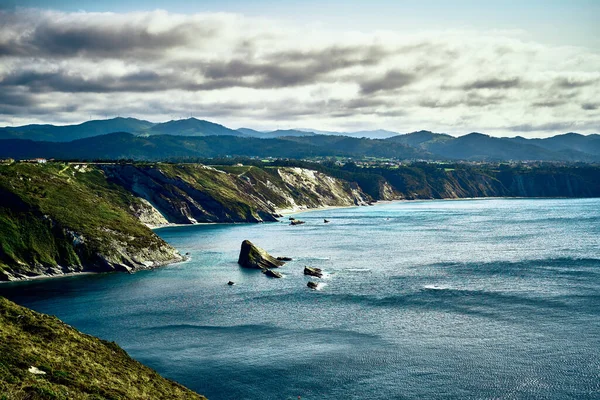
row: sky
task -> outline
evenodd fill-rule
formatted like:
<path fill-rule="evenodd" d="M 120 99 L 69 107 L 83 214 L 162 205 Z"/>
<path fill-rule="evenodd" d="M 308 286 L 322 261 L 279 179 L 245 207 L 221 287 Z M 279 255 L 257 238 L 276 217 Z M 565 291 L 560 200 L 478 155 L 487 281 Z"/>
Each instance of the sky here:
<path fill-rule="evenodd" d="M 36 123 L 68 124 L 118 116 L 130 116 L 157 122 L 194 116 L 234 128 L 245 127 L 264 130 L 298 128 L 344 131 L 379 129 L 407 132 L 423 129 L 460 135 L 475 131 L 497 136 L 545 137 L 567 132 L 600 133 L 600 3 L 595 0 L 476 1 L 472 0 L 370 1 L 239 1 L 146 1 L 0 0 L 0 126 Z"/>

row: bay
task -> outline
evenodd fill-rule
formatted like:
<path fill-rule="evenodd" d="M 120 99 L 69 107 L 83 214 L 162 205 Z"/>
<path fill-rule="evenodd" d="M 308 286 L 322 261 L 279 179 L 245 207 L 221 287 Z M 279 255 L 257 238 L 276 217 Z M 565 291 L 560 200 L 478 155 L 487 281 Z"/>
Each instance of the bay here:
<path fill-rule="evenodd" d="M 206 225 L 164 228 L 156 232 L 191 259 L 189 261 L 135 274 L 99 274 L 0 285 L 0 294 L 35 310 L 55 315 L 82 331 L 118 343 L 137 360 L 212 399 L 388 399 L 455 398 L 584 399 L 600 398 L 600 199 L 485 199 L 475 200 L 397 202 L 373 206 L 311 211 L 293 216 L 306 221 L 306 225 L 290 226 L 286 217 L 279 223 Z M 284 279 L 269 279 L 258 271 L 240 268 L 236 262 L 242 240 L 249 239 L 274 255 L 294 258 L 281 269 Z M 323 279 L 303 276 L 304 265 L 321 268 L 327 273 Z M 322 281 L 319 291 L 306 288 L 308 280 Z"/>

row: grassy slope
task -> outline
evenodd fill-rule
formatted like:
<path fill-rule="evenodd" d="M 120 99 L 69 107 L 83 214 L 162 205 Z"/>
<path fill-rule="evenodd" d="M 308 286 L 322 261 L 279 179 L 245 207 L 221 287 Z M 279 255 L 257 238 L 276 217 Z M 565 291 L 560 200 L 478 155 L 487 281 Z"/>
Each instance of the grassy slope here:
<path fill-rule="evenodd" d="M 55 266 L 58 262 L 64 265 L 80 265 L 94 257 L 96 253 L 111 254 L 114 240 L 124 243 L 131 253 L 145 249 L 157 249 L 165 244 L 126 210 L 137 200 L 120 186 L 108 183 L 101 172 L 94 170 L 87 172 L 78 172 L 71 166 L 60 163 L 51 163 L 44 165 L 19 163 L 10 165 L 0 165 L 0 264 L 0 268 L 19 263 L 31 265 Z M 73 245 L 73 238 L 64 232 L 68 230 L 83 236 L 86 244 L 78 246 Z"/>
<path fill-rule="evenodd" d="M 151 369 L 130 358 L 125 351 L 113 342 L 109 342 L 84 334 L 65 324 L 55 317 L 41 314 L 17 305 L 0 296 L 0 400 L 34 399 L 205 399 L 203 397 L 174 382 L 167 380 Z M 27 371 L 32 366 L 44 371 L 46 375 L 36 375 Z"/>

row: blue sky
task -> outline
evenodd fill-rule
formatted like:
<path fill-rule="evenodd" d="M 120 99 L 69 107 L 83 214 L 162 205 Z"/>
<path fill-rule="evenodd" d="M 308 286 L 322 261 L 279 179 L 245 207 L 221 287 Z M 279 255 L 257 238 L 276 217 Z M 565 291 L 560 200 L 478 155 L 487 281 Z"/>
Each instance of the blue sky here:
<path fill-rule="evenodd" d="M 54 9 L 68 11 L 124 12 L 161 9 L 176 13 L 217 12 L 239 13 L 251 16 L 266 16 L 291 20 L 304 23 L 319 21 L 329 26 L 341 29 L 384 29 L 405 30 L 422 29 L 426 27 L 480 29 L 526 29 L 533 39 L 543 42 L 600 47 L 600 0 L 529 0 L 525 1 L 507 0 L 461 0 L 381 1 L 334 0 L 276 1 L 210 0 L 196 1 L 174 0 L 169 1 L 147 0 L 105 0 L 101 1 L 53 0 L 3 0 L 7 7 L 28 7 Z"/>
<path fill-rule="evenodd" d="M 403 132 L 425 129 L 458 135 L 478 130 L 492 135 L 541 137 L 569 131 L 596 133 L 600 128 L 600 1 L 583 0 L 477 1 L 472 0 L 372 1 L 195 1 L 146 1 L 0 0 L 0 126 L 30 123 L 69 123 L 107 116 L 126 115 L 158 121 L 192 115 L 231 126 L 269 129 L 301 127 L 328 130 L 386 129 Z"/>

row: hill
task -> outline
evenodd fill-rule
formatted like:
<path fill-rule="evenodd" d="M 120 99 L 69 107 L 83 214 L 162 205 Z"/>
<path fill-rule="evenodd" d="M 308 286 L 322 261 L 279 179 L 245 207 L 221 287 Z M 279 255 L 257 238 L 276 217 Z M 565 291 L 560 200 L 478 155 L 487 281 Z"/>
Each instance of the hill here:
<path fill-rule="evenodd" d="M 192 137 L 197 136 L 227 135 L 230 136 L 243 136 L 243 133 L 228 128 L 222 125 L 207 121 L 194 118 L 187 119 L 175 120 L 157 124 L 143 131 L 143 133 L 151 135 L 165 135 L 188 136 Z M 121 129 L 118 131 L 127 132 L 132 132 L 125 129 Z M 131 133 L 135 133 L 140 131 L 137 131 Z"/>
<path fill-rule="evenodd" d="M 320 135 L 297 137 L 286 137 L 267 139 L 234 137 L 229 135 L 192 137 L 161 135 L 143 137 L 121 132 L 64 143 L 52 142 L 34 142 L 26 140 L 8 140 L 0 141 L 0 158 L 28 159 L 38 157 L 61 159 L 95 160 L 99 159 L 110 160 L 129 159 L 150 161 L 195 159 L 230 156 L 253 157 L 305 158 L 318 157 L 347 156 L 362 157 L 367 156 L 378 157 L 390 157 L 402 159 L 430 158 L 429 154 L 421 150 L 408 147 L 402 144 L 391 144 L 381 140 L 358 139 L 339 136 L 324 136 Z"/>
<path fill-rule="evenodd" d="M 420 131 L 396 136 L 385 140 L 394 143 L 400 143 L 429 152 L 437 159 L 453 160 L 486 161 L 563 161 L 572 162 L 576 161 L 589 162 L 600 162 L 600 136 L 594 135 L 565 134 L 543 139 L 505 138 L 494 137 L 479 133 L 471 133 L 467 135 L 456 137 L 441 133 L 435 133 L 428 131 Z"/>
<path fill-rule="evenodd" d="M 174 382 L 161 377 L 158 373 L 134 360 L 114 342 L 108 342 L 80 332 L 54 317 L 35 312 L 0 297 L 0 398 L 9 400 L 34 399 L 203 399 L 206 398 Z"/>
<path fill-rule="evenodd" d="M 152 122 L 130 118 L 120 118 L 104 120 L 95 120 L 76 125 L 54 126 L 56 125 L 28 125 L 17 127 L 8 127 L 0 128 L 0 139 L 26 139 L 36 141 L 67 142 L 79 139 L 103 135 L 108 133 L 125 131 L 128 132 L 142 132 L 156 125 Z"/>

